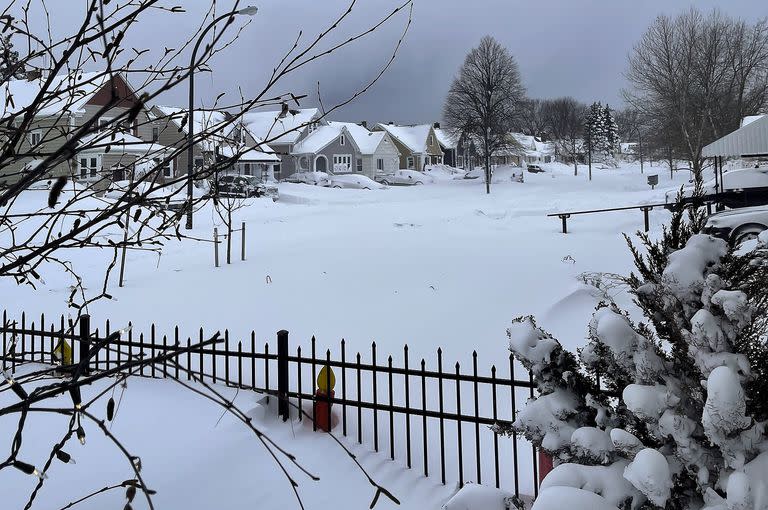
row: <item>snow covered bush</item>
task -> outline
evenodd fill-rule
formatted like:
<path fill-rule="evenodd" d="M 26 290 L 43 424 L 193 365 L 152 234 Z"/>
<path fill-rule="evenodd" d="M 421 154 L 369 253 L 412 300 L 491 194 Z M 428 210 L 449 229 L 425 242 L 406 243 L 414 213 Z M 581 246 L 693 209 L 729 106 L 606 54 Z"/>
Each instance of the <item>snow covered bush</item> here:
<path fill-rule="evenodd" d="M 768 312 L 768 235 L 748 249 L 735 250 L 722 240 L 697 233 L 704 217 L 697 212 L 678 212 L 657 241 L 640 233 L 642 249 L 627 238 L 637 271 L 624 279 L 645 319 L 638 323 L 612 301 L 599 304 L 589 323 L 587 343 L 576 355 L 567 351 L 531 317 L 516 318 L 507 331 L 511 353 L 534 374 L 538 394 L 519 413 L 507 433 L 519 432 L 553 457 L 556 467 L 544 481 L 534 510 L 561 510 L 554 505 L 584 508 L 648 508 L 732 510 L 768 510 L 768 438 L 765 431 L 768 418 Z M 584 496 L 584 490 L 600 497 Z"/>

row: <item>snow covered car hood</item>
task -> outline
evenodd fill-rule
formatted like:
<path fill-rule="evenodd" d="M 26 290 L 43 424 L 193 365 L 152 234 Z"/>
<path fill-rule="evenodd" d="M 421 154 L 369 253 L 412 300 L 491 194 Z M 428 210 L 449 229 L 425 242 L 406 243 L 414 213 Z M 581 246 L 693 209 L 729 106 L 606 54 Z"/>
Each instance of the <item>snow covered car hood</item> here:
<path fill-rule="evenodd" d="M 705 227 L 729 227 L 742 225 L 746 223 L 755 223 L 764 225 L 768 225 L 768 206 L 757 206 L 744 208 L 734 209 L 717 213 L 710 216 L 707 219 Z"/>

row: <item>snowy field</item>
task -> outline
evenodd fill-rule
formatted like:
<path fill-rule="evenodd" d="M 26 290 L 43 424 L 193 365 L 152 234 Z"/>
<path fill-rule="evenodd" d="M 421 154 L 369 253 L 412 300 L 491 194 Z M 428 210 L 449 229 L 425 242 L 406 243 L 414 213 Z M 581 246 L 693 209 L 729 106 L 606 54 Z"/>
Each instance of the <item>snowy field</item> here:
<path fill-rule="evenodd" d="M 162 334 L 178 325 L 183 336 L 195 334 L 201 325 L 208 331 L 228 329 L 235 340 L 255 330 L 261 343 L 273 340 L 276 330 L 289 329 L 292 349 L 308 346 L 309 337 L 316 335 L 320 352 L 328 348 L 337 354 L 339 339 L 345 338 L 348 351 L 360 351 L 367 360 L 371 342 L 376 340 L 381 360 L 391 353 L 399 360 L 404 343 L 409 345 L 412 359 L 427 358 L 432 364 L 438 346 L 449 364 L 469 361 L 473 350 L 477 350 L 482 371 L 508 357 L 505 330 L 512 318 L 531 313 L 570 349 L 583 344 L 588 319 L 600 296 L 577 280 L 580 273 L 596 271 L 628 273 L 632 263 L 622 235 L 643 228 L 643 215 L 637 210 L 571 217 L 568 236 L 560 233 L 560 219 L 546 217 L 548 213 L 664 202 L 664 193 L 688 182 L 688 172 L 680 172 L 672 182 L 667 169 L 651 166 L 642 176 L 638 165 L 595 171 L 590 183 L 584 166 L 574 178 L 572 166 L 544 165 L 546 173 L 526 176 L 526 183 L 502 182 L 487 197 L 481 180 L 446 180 L 429 185 L 368 191 L 329 189 L 297 184 L 280 184 L 280 202 L 258 200 L 236 213 L 236 223 L 247 222 L 247 261 L 240 262 L 238 237 L 232 265 L 214 268 L 211 243 L 169 241 L 161 257 L 143 252 L 129 253 L 125 289 L 112 288 L 115 300 L 96 303 L 89 311 L 96 325 L 109 318 L 115 329 L 131 321 L 139 331 L 147 331 L 152 322 Z M 116 426 L 139 451 L 163 498 L 180 494 L 179 508 L 212 508 L 222 503 L 218 495 L 226 492 L 231 508 L 251 508 L 254 501 L 265 502 L 264 508 L 293 508 L 291 492 L 249 433 L 226 419 L 216 426 L 220 411 L 170 388 L 171 382 L 135 381 Z M 373 494 L 364 479 L 352 483 L 356 472 L 341 451 L 330 445 L 319 446 L 311 431 L 266 422 L 276 439 L 326 475 L 318 485 L 306 480 L 301 489 L 309 508 L 324 508 L 357 509 L 367 507 Z M 372 473 L 403 500 L 403 508 L 438 509 L 454 490 L 402 467 L 365 445 L 356 450 Z M 3 304 L 11 316 L 64 313 L 69 283 L 53 269 L 43 274 L 46 285 L 36 291 L 0 282 Z M 52 488 L 87 478 L 87 488 L 99 489 L 107 475 L 128 477 L 125 467 L 100 465 L 100 455 L 77 465 L 73 473 L 51 481 Z M 106 255 L 85 251 L 69 257 L 86 278 L 86 286 L 97 288 Z M 210 238 L 217 223 L 210 209 L 197 213 L 194 235 Z M 670 214 L 660 208 L 651 212 L 651 231 L 657 231 Z M 53 488 L 46 501 L 57 508 L 67 503 Z M 652 191 L 646 182 L 646 175 L 658 173 L 661 185 Z M 0 480 L 20 487 L 32 483 L 21 478 L 9 480 L 4 473 Z M 245 408 L 255 407 L 255 396 L 240 396 Z M 29 192 L 26 201 L 45 200 L 44 192 Z M 340 499 L 335 492 L 342 485 L 349 494 Z M 7 421 L 0 421 L 2 437 L 6 435 Z M 627 296 L 617 295 L 616 300 L 626 306 Z"/>

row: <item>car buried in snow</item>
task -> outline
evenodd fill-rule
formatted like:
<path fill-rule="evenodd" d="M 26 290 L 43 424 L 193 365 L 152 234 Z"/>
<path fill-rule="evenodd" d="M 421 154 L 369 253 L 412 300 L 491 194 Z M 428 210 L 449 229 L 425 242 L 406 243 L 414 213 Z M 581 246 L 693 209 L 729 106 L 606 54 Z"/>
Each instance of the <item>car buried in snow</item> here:
<path fill-rule="evenodd" d="M 326 187 L 330 185 L 330 177 L 328 173 L 316 171 L 309 171 L 305 172 L 299 172 L 292 174 L 284 179 L 285 182 L 306 184 L 322 186 Z"/>
<path fill-rule="evenodd" d="M 221 176 L 215 181 L 211 191 L 216 195 L 222 197 L 247 198 L 256 197 L 268 197 L 276 201 L 278 200 L 277 186 L 270 183 L 264 183 L 259 177 L 248 175 L 234 175 L 230 174 Z"/>
<path fill-rule="evenodd" d="M 386 186 L 373 180 L 366 176 L 353 174 L 342 174 L 340 175 L 332 175 L 330 178 L 330 187 L 335 188 L 360 189 L 368 190 L 377 189 L 384 189 Z"/>
<path fill-rule="evenodd" d="M 433 178 L 419 171 L 402 169 L 396 171 L 392 174 L 378 174 L 375 179 L 380 184 L 387 185 L 404 186 L 430 184 L 434 182 Z"/>
<path fill-rule="evenodd" d="M 736 246 L 747 240 L 756 239 L 763 231 L 768 230 L 768 206 L 759 206 L 727 210 L 716 213 L 708 217 L 702 232 L 728 241 L 732 246 Z"/>
<path fill-rule="evenodd" d="M 768 205 L 768 168 L 749 168 L 729 171 L 722 174 L 723 185 L 718 185 L 715 179 L 706 182 L 701 185 L 701 196 L 696 196 L 696 186 L 692 184 L 684 187 L 680 190 L 673 190 L 666 193 L 665 198 L 665 208 L 672 210 L 679 207 L 686 207 L 692 205 L 699 205 L 705 202 L 716 202 L 728 208 L 738 208 Z"/>

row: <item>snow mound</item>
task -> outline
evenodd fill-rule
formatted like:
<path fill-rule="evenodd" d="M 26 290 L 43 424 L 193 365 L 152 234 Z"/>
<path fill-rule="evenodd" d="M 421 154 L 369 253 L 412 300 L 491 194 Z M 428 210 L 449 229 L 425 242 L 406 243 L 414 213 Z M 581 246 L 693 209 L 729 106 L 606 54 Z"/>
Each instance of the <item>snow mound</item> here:
<path fill-rule="evenodd" d="M 630 462 L 622 460 L 608 466 L 590 466 L 575 464 L 562 464 L 549 473 L 540 486 L 541 493 L 559 488 L 571 488 L 589 491 L 605 499 L 608 504 L 618 507 L 622 506 L 624 502 L 631 498 L 633 502 L 632 508 L 645 500 L 644 496 L 631 485 L 623 476 L 624 471 Z"/>
<path fill-rule="evenodd" d="M 531 510 L 562 510 L 567 507 L 570 510 L 616 510 L 617 507 L 611 504 L 604 498 L 588 490 L 569 487 L 558 487 L 560 486 L 546 489 L 540 493 Z"/>
<path fill-rule="evenodd" d="M 640 451 L 624 471 L 624 478 L 647 497 L 655 506 L 664 507 L 670 495 L 672 486 L 672 479 L 668 462 L 664 455 L 653 449 L 647 448 Z"/>
<path fill-rule="evenodd" d="M 507 510 L 511 507 L 507 504 L 512 495 L 501 490 L 481 485 L 473 484 L 467 484 L 443 506 L 443 510 Z"/>
<path fill-rule="evenodd" d="M 676 405 L 679 399 L 669 393 L 666 386 L 662 385 L 655 385 L 651 386 L 635 384 L 630 384 L 623 391 L 622 398 L 628 409 L 642 419 L 652 421 L 657 420 L 668 407 Z"/>
<path fill-rule="evenodd" d="M 663 276 L 671 291 L 679 298 L 683 300 L 690 300 L 700 293 L 704 286 L 704 272 L 710 266 L 718 262 L 728 252 L 728 245 L 726 241 L 702 234 L 698 234 L 691 237 L 685 247 L 669 255 L 669 263 L 663 272 Z"/>
<path fill-rule="evenodd" d="M 607 461 L 610 455 L 614 450 L 614 446 L 609 434 L 605 431 L 595 427 L 581 427 L 574 431 L 571 437 L 571 442 L 576 454 L 580 456 L 585 456 L 599 462 Z"/>
<path fill-rule="evenodd" d="M 549 361 L 552 353 L 559 345 L 557 341 L 550 335 L 537 328 L 535 323 L 532 317 L 526 317 L 512 324 L 507 330 L 507 335 L 509 339 L 509 349 L 513 352 L 524 358 L 534 365 Z"/>

